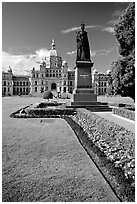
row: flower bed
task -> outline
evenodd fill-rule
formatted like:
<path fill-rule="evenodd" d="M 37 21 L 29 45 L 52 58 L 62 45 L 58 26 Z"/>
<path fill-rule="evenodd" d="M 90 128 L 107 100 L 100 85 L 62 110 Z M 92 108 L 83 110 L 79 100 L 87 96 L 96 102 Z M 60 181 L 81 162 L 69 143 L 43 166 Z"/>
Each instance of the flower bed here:
<path fill-rule="evenodd" d="M 11 114 L 10 116 L 16 118 L 56 118 L 63 117 L 65 115 L 74 115 L 76 113 L 74 108 L 66 108 L 62 106 L 63 107 L 57 106 L 58 107 L 51 106 L 53 107 L 48 106 L 47 108 L 36 108 L 36 104 L 34 105 L 32 105 L 28 107 L 28 106 L 17 111 Z"/>
<path fill-rule="evenodd" d="M 82 131 L 83 130 L 85 134 L 82 133 L 80 140 L 83 142 L 86 149 L 88 145 L 91 146 L 88 148 L 91 153 L 94 144 L 94 147 L 98 148 L 101 153 L 101 155 L 103 154 L 105 158 L 106 158 L 108 162 L 108 167 L 111 163 L 112 164 L 114 168 L 112 174 L 114 175 L 109 179 L 111 183 L 113 179 L 113 177 L 117 177 L 117 175 L 113 173 L 117 169 L 120 174 L 118 181 L 118 185 L 116 186 L 114 185 L 117 192 L 122 198 L 123 201 L 128 200 L 132 201 L 134 200 L 133 193 L 134 195 L 135 175 L 135 137 L 134 133 L 131 132 L 123 128 L 94 114 L 85 109 L 77 109 L 77 113 L 73 116 L 68 117 L 79 125 L 79 130 L 77 130 L 77 135 L 80 135 Z M 98 163 L 98 159 L 95 155 L 99 154 L 98 153 L 97 148 L 94 155 L 95 156 L 93 156 L 95 160 L 95 163 Z M 120 182 L 123 183 L 124 181 L 124 188 L 122 183 L 122 188 L 120 188 L 120 187 Z M 103 163 L 101 163 L 101 168 L 105 168 Z M 89 145 L 89 140 L 93 145 Z M 107 174 L 107 170 L 105 170 L 105 174 Z M 124 192 L 128 189 L 128 193 Z"/>
<path fill-rule="evenodd" d="M 116 115 L 124 117 L 128 119 L 136 121 L 135 120 L 135 112 L 126 108 L 113 108 L 112 112 L 114 113 L 112 114 L 116 114 Z"/>

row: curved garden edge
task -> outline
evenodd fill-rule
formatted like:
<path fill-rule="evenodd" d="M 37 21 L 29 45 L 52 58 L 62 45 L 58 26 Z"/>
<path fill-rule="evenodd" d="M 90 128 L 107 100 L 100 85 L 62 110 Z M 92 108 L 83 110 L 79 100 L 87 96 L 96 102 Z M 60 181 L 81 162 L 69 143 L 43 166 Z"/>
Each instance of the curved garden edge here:
<path fill-rule="evenodd" d="M 34 108 L 27 113 L 20 114 L 20 110 L 24 110 L 29 107 L 27 106 L 11 114 L 10 117 L 17 118 L 64 118 L 72 128 L 80 142 L 92 159 L 97 167 L 101 172 L 110 185 L 114 192 L 121 201 L 126 202 L 135 200 L 135 159 L 134 153 L 135 143 L 134 139 L 135 137 L 134 133 L 128 131 L 112 122 L 106 120 L 83 108 L 77 109 L 71 109 L 66 111 L 67 108 L 63 109 L 53 110 L 51 109 L 46 111 L 38 108 Z"/>
<path fill-rule="evenodd" d="M 88 154 L 99 170 L 109 184 L 113 191 L 121 202 L 134 202 L 135 198 L 135 188 L 130 184 L 129 180 L 125 178 L 123 171 L 119 167 L 115 167 L 114 163 L 108 160 L 108 159 L 104 153 L 94 144 L 82 127 L 71 118 L 67 116 L 64 117 L 64 118 L 71 127 L 72 129 L 75 133 L 79 141 Z"/>

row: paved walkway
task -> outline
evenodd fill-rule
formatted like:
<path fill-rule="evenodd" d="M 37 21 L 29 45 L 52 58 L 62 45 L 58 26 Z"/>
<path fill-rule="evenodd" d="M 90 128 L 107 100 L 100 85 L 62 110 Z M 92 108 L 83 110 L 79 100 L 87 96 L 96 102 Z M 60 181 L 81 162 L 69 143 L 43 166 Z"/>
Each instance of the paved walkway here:
<path fill-rule="evenodd" d="M 135 121 L 130 120 L 116 115 L 117 114 L 113 114 L 112 112 L 94 112 L 94 114 L 96 114 L 102 117 L 103 118 L 113 122 L 119 125 L 132 132 L 135 133 Z"/>

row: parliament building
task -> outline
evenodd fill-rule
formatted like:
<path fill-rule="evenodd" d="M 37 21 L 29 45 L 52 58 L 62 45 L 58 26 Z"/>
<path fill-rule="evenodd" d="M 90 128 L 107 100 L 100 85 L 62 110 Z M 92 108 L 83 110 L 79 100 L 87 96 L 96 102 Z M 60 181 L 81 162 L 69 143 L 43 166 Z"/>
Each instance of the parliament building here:
<path fill-rule="evenodd" d="M 75 83 L 75 71 L 70 71 L 67 62 L 62 60 L 61 56 L 60 55 L 56 49 L 54 39 L 53 39 L 51 44 L 51 48 L 48 53 L 45 57 L 40 64 L 40 65 L 38 70 L 33 67 L 31 71 L 31 76 L 21 75 L 14 75 L 10 66 L 7 72 L 3 71 L 2 74 L 2 94 L 3 96 L 22 95 L 38 95 L 48 90 L 53 91 L 54 95 L 58 94 L 63 95 L 64 93 L 67 97 L 68 92 L 72 94 L 74 89 Z M 100 73 L 95 69 L 93 69 L 92 74 L 92 86 L 94 90 L 94 92 L 98 95 L 105 95 L 107 92 L 107 84 L 108 78 L 111 73 L 108 69 L 106 73 Z"/>
<path fill-rule="evenodd" d="M 36 92 L 41 93 L 45 91 L 50 90 L 53 92 L 61 93 L 72 93 L 74 88 L 74 71 L 69 71 L 68 69 L 68 65 L 66 61 L 62 61 L 62 59 L 60 55 L 57 51 L 55 45 L 55 43 L 54 38 L 52 41 L 51 48 L 48 53 L 45 57 L 40 65 L 39 71 L 34 68 L 31 71 L 31 87 L 30 92 L 31 94 L 36 93 Z"/>

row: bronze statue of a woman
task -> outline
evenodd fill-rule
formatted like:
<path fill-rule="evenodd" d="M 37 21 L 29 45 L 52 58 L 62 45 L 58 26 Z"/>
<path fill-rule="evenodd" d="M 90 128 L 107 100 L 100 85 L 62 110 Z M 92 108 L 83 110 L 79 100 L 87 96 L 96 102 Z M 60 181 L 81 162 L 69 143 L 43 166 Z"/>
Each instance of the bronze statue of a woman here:
<path fill-rule="evenodd" d="M 85 25 L 82 21 L 81 26 L 81 30 L 77 32 L 76 40 L 77 44 L 77 56 L 76 61 L 91 61 L 90 58 L 90 51 L 88 39 L 87 32 L 83 29 L 85 29 Z"/>

